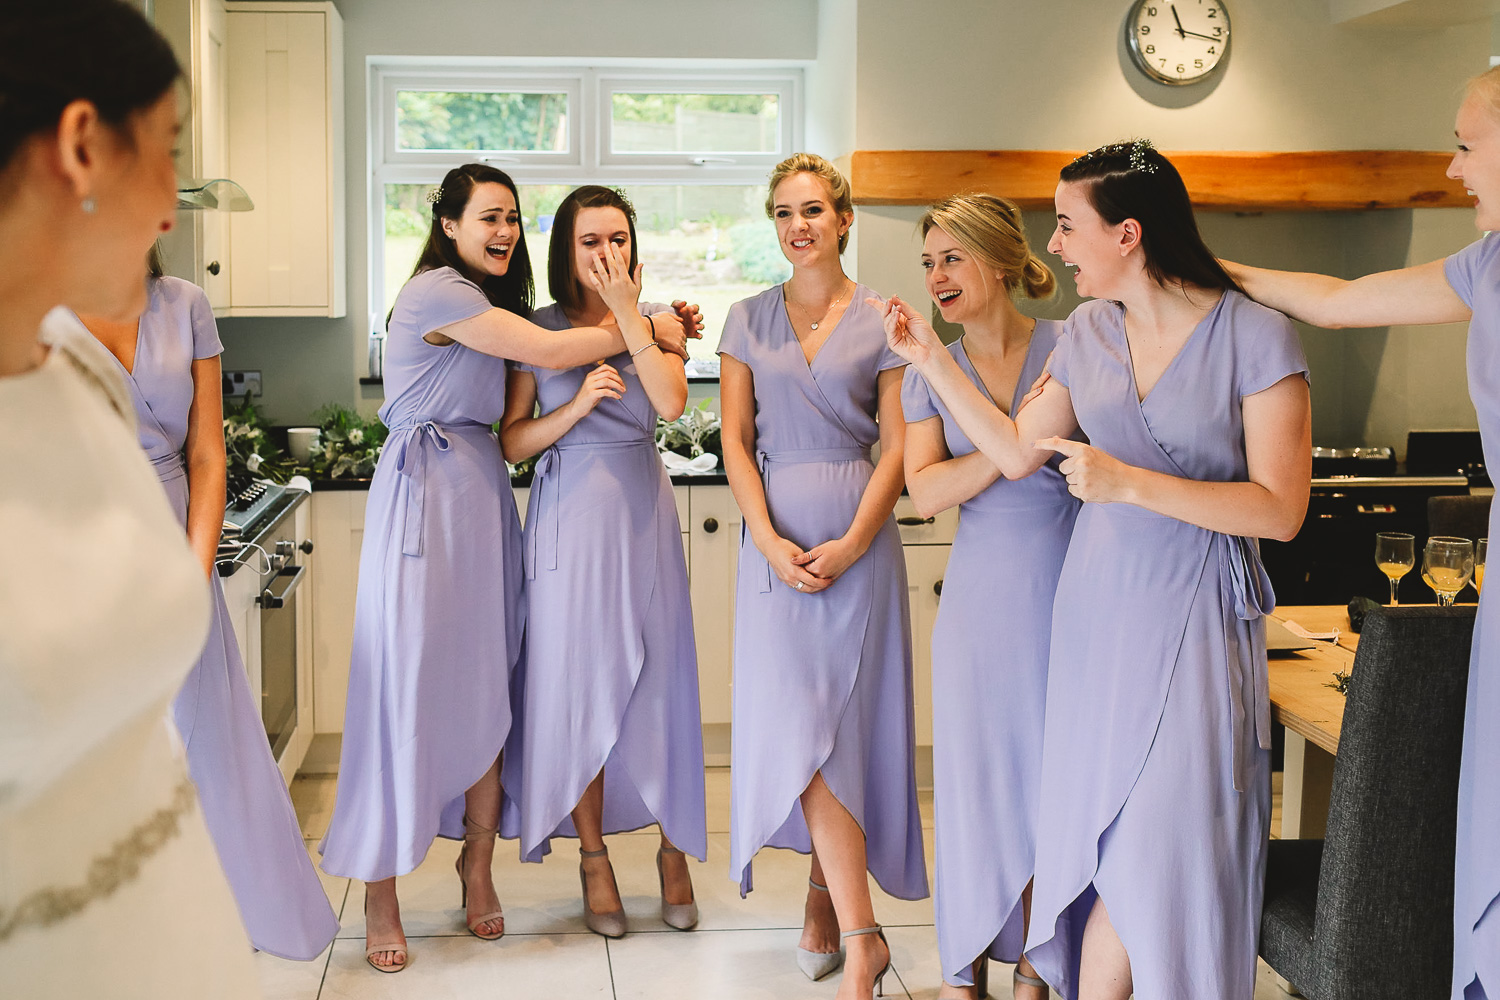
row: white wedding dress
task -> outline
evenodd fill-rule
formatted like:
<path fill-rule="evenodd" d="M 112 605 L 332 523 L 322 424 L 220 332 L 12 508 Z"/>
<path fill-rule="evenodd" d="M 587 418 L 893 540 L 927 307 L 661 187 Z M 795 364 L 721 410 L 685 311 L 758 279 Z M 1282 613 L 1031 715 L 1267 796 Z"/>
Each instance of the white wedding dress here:
<path fill-rule="evenodd" d="M 51 347 L 47 360 L 32 372 L 0 378 L 0 985 L 7 1000 L 85 997 L 236 1000 L 258 995 L 248 943 L 199 810 L 166 712 L 205 641 L 209 608 L 206 580 L 135 438 L 130 400 L 102 347 L 65 310 L 48 315 L 40 338 Z"/>

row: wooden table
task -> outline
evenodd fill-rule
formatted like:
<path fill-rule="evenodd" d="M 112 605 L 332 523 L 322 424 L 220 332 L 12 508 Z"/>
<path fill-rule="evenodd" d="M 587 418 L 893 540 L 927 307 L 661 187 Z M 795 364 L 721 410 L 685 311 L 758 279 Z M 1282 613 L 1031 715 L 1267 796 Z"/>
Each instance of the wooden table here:
<path fill-rule="evenodd" d="M 1346 610 L 1343 606 L 1280 606 L 1269 617 L 1284 624 L 1291 620 L 1314 632 L 1341 630 L 1337 643 L 1320 642 L 1314 649 L 1279 655 L 1267 661 L 1273 721 L 1286 727 L 1286 747 L 1283 773 L 1281 839 L 1320 838 L 1325 833 L 1334 757 L 1337 751 L 1345 698 L 1332 686 L 1335 671 L 1350 671 L 1359 636 L 1350 630 Z"/>

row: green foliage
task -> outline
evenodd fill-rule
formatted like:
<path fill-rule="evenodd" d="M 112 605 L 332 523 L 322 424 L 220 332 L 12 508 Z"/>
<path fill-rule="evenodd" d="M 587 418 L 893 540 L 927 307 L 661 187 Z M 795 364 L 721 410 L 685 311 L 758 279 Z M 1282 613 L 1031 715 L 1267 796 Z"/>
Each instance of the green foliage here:
<path fill-rule="evenodd" d="M 755 221 L 745 221 L 732 226 L 728 233 L 732 255 L 744 280 L 752 283 L 770 285 L 787 280 L 791 274 L 791 267 L 782 253 L 774 228 L 769 222 Z"/>
<path fill-rule="evenodd" d="M 330 403 L 315 414 L 321 431 L 319 442 L 312 452 L 309 466 L 305 471 L 317 478 L 364 478 L 372 475 L 389 430 L 376 418 L 365 419 L 350 407 Z"/>
<path fill-rule="evenodd" d="M 426 195 L 431 189 L 429 185 L 406 184 L 388 184 L 385 188 L 385 232 L 388 237 L 424 237 L 430 229 L 431 208 Z"/>
<path fill-rule="evenodd" d="M 283 484 L 296 472 L 291 458 L 272 443 L 269 436 L 269 424 L 247 393 L 242 402 L 227 411 L 223 421 L 228 473 L 255 476 Z"/>
<path fill-rule="evenodd" d="M 412 149 L 523 151 L 559 151 L 567 149 L 567 95 L 561 94 L 401 91 L 397 95 L 397 124 L 399 148 Z"/>
<path fill-rule="evenodd" d="M 691 459 L 708 452 L 718 456 L 721 468 L 723 459 L 720 421 L 718 415 L 708 409 L 710 401 L 705 399 L 676 420 L 668 422 L 658 418 L 656 429 L 656 444 L 658 451 L 669 451 Z"/>
<path fill-rule="evenodd" d="M 676 121 L 679 109 L 725 113 L 776 116 L 778 109 L 778 100 L 774 95 L 708 94 L 614 93 L 612 111 L 614 121 L 632 121 L 659 124 L 670 124 Z"/>

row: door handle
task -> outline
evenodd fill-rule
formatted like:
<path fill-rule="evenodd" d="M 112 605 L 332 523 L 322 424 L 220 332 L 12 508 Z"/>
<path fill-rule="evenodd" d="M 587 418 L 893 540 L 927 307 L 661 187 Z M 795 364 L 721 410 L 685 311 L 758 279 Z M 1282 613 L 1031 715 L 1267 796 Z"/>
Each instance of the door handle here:
<path fill-rule="evenodd" d="M 905 516 L 896 518 L 898 525 L 905 526 L 919 526 L 935 523 L 935 516 L 925 518 L 913 516 Z"/>
<path fill-rule="evenodd" d="M 707 517 L 703 523 L 703 528 L 705 532 L 711 534 L 716 532 L 719 528 L 719 523 L 714 517 Z"/>
<path fill-rule="evenodd" d="M 272 579 L 272 583 L 287 577 L 287 581 L 278 595 L 274 592 L 272 586 L 268 585 L 256 599 L 256 603 L 262 608 L 273 610 L 284 608 L 286 601 L 301 583 L 306 570 L 306 566 L 296 566 L 295 568 L 283 567 Z"/>

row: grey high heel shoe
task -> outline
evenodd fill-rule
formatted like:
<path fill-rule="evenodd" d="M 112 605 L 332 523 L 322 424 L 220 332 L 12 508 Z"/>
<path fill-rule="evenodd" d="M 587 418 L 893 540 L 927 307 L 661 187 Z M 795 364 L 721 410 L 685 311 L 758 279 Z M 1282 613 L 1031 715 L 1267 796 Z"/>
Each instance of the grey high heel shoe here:
<path fill-rule="evenodd" d="M 656 860 L 662 896 L 662 919 L 668 925 L 676 929 L 685 931 L 693 928 L 698 923 L 699 913 L 695 898 L 687 904 L 668 904 L 665 899 L 665 882 L 662 859 L 663 853 L 684 854 L 680 849 L 664 846 L 659 848 Z"/>
<path fill-rule="evenodd" d="M 886 974 L 892 970 L 892 958 L 889 944 L 883 933 L 883 928 L 879 925 L 857 929 L 846 932 L 841 935 L 841 940 L 858 935 L 875 934 L 886 947 L 888 956 L 886 964 L 874 977 L 873 986 L 874 995 L 883 997 L 883 981 Z"/>
<path fill-rule="evenodd" d="M 624 936 L 627 928 L 626 917 L 623 908 L 603 913 L 596 913 L 590 907 L 588 901 L 588 885 L 587 876 L 581 860 L 579 871 L 583 897 L 584 913 L 586 924 L 591 931 L 609 938 L 620 938 Z M 580 849 L 581 858 L 608 857 L 607 848 L 596 851 L 588 851 Z"/>
<path fill-rule="evenodd" d="M 1042 979 L 1021 974 L 1018 969 L 1014 972 L 1013 985 L 1027 985 L 1049 991 L 1048 995 L 1050 996 L 1050 988 L 1046 982 Z"/>
<path fill-rule="evenodd" d="M 797 963 L 802 972 L 812 981 L 817 981 L 836 971 L 844 962 L 844 953 L 842 949 L 833 953 L 814 952 L 797 946 Z M 827 887 L 819 884 L 809 878 L 808 883 L 812 889 L 825 893 L 829 892 Z"/>

